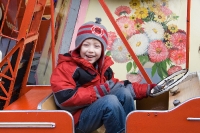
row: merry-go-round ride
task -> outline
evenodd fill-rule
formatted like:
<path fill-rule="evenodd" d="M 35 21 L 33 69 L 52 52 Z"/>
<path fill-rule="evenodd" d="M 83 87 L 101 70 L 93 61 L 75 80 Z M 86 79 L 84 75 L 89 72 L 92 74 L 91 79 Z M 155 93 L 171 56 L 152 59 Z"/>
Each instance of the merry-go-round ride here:
<path fill-rule="evenodd" d="M 51 32 L 52 38 L 51 42 L 52 62 L 52 71 L 55 67 L 54 38 L 54 5 L 53 0 L 50 1 L 49 5 L 46 5 L 47 0 L 30 0 L 25 2 L 25 0 L 0 0 L 0 1 L 4 8 L 1 12 L 2 15 L 0 32 L 1 40 L 7 40 L 8 44 L 13 46 L 10 50 L 7 49 L 5 54 L 0 63 L 0 104 L 1 108 L 0 117 L 0 132 L 17 133 L 28 132 L 32 133 L 35 132 L 39 133 L 46 132 L 50 133 L 56 132 L 63 133 L 61 132 L 74 133 L 74 128 L 73 117 L 69 112 L 62 110 L 58 110 L 55 104 L 50 85 L 27 85 L 28 79 L 38 42 L 42 40 L 39 36 L 40 30 L 40 26 L 42 25 L 43 15 L 47 14 L 51 16 L 49 23 L 51 22 Z M 128 115 L 126 121 L 126 133 L 130 133 L 134 132 L 139 133 L 145 133 L 149 132 L 158 133 L 162 132 L 179 133 L 196 133 L 200 131 L 200 106 L 197 105 L 200 103 L 200 72 L 188 72 L 188 64 L 186 68 L 176 72 L 157 83 L 157 85 L 162 86 L 162 90 L 153 92 L 150 98 L 144 99 L 143 104 L 138 104 L 137 109 Z M 114 20 L 104 0 L 99 0 L 99 2 L 126 46 L 148 83 L 151 82 L 145 72 L 132 50 L 130 50 L 129 45 Z M 6 20 L 14 16 L 9 16 L 11 4 L 17 4 L 16 9 L 13 14 L 15 15 L 13 23 L 19 27 L 17 29 L 14 25 L 8 28 L 8 23 L 6 26 Z M 101 133 L 105 132 L 105 128 L 103 126 L 93 133 Z M 188 51 L 186 56 L 189 56 Z"/>

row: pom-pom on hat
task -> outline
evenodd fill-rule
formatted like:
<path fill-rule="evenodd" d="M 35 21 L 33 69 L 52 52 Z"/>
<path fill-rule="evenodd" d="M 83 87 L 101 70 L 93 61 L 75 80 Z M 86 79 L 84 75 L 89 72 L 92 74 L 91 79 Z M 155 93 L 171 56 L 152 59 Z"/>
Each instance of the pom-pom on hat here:
<path fill-rule="evenodd" d="M 102 43 L 104 50 L 105 51 L 107 46 L 107 42 L 108 36 L 106 28 L 101 24 L 101 18 L 96 18 L 96 22 L 92 22 L 92 21 L 86 23 L 81 26 L 78 31 L 76 40 L 75 41 L 75 47 L 76 47 L 75 49 L 79 48 L 82 42 L 87 39 L 90 38 L 94 38 L 98 40 Z"/>

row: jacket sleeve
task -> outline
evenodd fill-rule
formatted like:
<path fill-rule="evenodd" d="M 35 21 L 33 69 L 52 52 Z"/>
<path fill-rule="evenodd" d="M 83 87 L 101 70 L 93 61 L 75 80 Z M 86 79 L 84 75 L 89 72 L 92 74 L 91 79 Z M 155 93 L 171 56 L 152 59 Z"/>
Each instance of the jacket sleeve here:
<path fill-rule="evenodd" d="M 136 83 L 132 83 L 133 90 L 135 94 L 136 98 L 135 96 L 135 99 L 140 99 L 148 97 L 148 96 L 150 89 L 150 85 L 145 83 L 143 84 Z"/>
<path fill-rule="evenodd" d="M 105 77 L 109 82 L 109 86 L 111 89 L 111 94 L 115 89 L 120 87 L 121 88 L 125 87 L 125 88 L 129 89 L 134 99 L 141 99 L 147 97 L 150 92 L 151 86 L 151 84 L 145 84 L 147 83 L 142 84 L 136 83 L 131 83 L 130 81 L 126 80 L 121 82 L 116 78 L 114 78 L 114 74 L 111 68 L 109 67 L 105 72 L 104 77 L 105 75 Z"/>
<path fill-rule="evenodd" d="M 83 87 L 78 87 L 72 77 L 76 68 L 71 66 L 71 67 L 66 63 L 62 63 L 57 66 L 53 72 L 50 80 L 52 89 L 55 97 L 55 101 L 58 106 L 62 109 L 67 109 L 65 110 L 73 111 L 79 108 L 90 105 L 92 103 L 97 100 L 95 89 L 94 91 L 93 86 L 88 86 L 87 88 Z"/>
<path fill-rule="evenodd" d="M 141 84 L 136 82 L 134 83 L 129 82 L 131 81 L 125 80 L 124 82 L 124 86 L 128 89 L 129 89 L 131 93 L 135 100 L 136 99 L 140 99 L 148 97 L 149 94 L 151 89 L 152 89 L 152 88 L 154 84 L 149 84 L 145 83 Z"/>

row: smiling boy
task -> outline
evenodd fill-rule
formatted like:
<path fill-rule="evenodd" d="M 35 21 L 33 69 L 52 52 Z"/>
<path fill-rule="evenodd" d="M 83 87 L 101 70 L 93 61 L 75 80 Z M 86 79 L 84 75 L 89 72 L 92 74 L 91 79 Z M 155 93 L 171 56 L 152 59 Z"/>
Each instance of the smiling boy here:
<path fill-rule="evenodd" d="M 144 84 L 132 83 L 127 80 L 121 81 L 114 77 L 114 74 L 110 66 L 114 64 L 110 57 L 104 55 L 107 46 L 107 42 L 108 36 L 106 28 L 100 24 L 101 19 L 98 18 L 96 22 L 88 22 L 84 24 L 79 28 L 76 39 L 75 44 L 75 49 L 63 55 L 59 55 L 58 65 L 53 72 L 51 78 L 51 84 L 56 103 L 59 108 L 71 112 L 74 118 L 75 127 L 76 133 L 90 133 L 98 128 L 104 124 L 106 129 L 106 133 L 123 133 L 125 130 L 125 123 L 126 117 L 130 112 L 134 110 L 134 99 L 141 99 L 149 96 L 151 90 L 156 84 Z"/>
<path fill-rule="evenodd" d="M 92 64 L 96 62 L 100 57 L 101 56 L 102 48 L 101 43 L 97 40 L 92 38 L 88 38 L 90 39 L 86 39 L 85 42 L 84 40 L 80 49 L 80 56 L 84 59 L 91 63 Z"/>

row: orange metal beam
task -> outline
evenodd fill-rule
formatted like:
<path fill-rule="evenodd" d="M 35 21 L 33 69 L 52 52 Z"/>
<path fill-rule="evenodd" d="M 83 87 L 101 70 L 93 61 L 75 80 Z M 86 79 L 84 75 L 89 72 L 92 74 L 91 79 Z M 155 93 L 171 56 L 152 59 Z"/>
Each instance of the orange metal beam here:
<path fill-rule="evenodd" d="M 0 30 L 0 34 L 2 34 L 3 25 L 4 25 L 6 19 L 7 19 L 5 15 L 7 15 L 8 11 L 8 7 L 10 2 L 10 0 L 8 0 L 5 10 L 3 17 L 3 18 Z"/>
<path fill-rule="evenodd" d="M 24 53 L 25 46 L 31 42 L 33 42 L 34 43 L 26 69 L 26 74 L 25 74 L 22 82 L 22 86 L 20 91 L 23 90 L 23 87 L 26 86 L 32 62 L 33 57 L 35 50 L 38 37 L 38 32 L 44 11 L 46 2 L 48 0 L 29 0 L 26 6 L 26 7 L 21 24 L 18 34 L 19 35 L 15 37 L 3 35 L 2 36 L 9 39 L 16 40 L 16 45 L 8 52 L 0 63 L 0 67 L 1 69 L 4 65 L 5 66 L 3 70 L 0 73 L 0 78 L 2 77 L 7 79 L 8 81 L 9 79 L 9 84 L 5 89 L 4 83 L 0 81 L 0 88 L 4 94 L 4 95 L 0 96 L 0 100 L 5 100 L 5 104 L 3 108 L 7 107 L 10 103 L 10 102 L 13 92 L 15 85 L 15 83 L 17 76 L 21 60 Z M 14 67 L 11 65 L 10 61 L 16 52 L 18 52 L 18 53 Z M 10 2 L 10 0 L 7 1 L 5 11 L 3 15 L 4 16 L 3 23 L 4 23 L 7 13 Z M 20 8 L 18 6 L 17 11 L 17 15 L 14 19 L 18 18 Z M 20 2 L 19 0 L 19 5 L 21 5 L 23 0 L 21 0 Z M 6 75 L 7 73 L 8 71 L 11 75 Z M 2 27 L 1 25 L 1 31 L 2 29 L 3 25 Z"/>
<path fill-rule="evenodd" d="M 54 37 L 55 33 L 54 34 L 55 30 L 54 22 L 55 24 L 54 19 L 54 0 L 51 0 L 51 38 L 52 36 L 51 41 L 51 45 L 52 59 L 52 72 L 54 70 L 56 65 L 55 60 L 55 41 Z"/>
<path fill-rule="evenodd" d="M 191 4 L 191 0 L 187 0 L 187 30 L 186 31 L 187 35 L 187 39 L 186 42 L 187 40 L 186 47 L 186 68 L 189 69 L 189 58 L 190 44 L 190 14 Z"/>
<path fill-rule="evenodd" d="M 35 7 L 37 3 L 37 0 L 29 0 L 27 3 L 26 7 L 27 7 L 25 11 L 23 19 L 21 25 L 19 32 L 19 34 L 17 38 L 17 40 L 21 40 L 21 39 L 26 37 L 29 31 L 30 26 L 32 21 Z"/>
<path fill-rule="evenodd" d="M 118 34 L 122 40 L 128 51 L 137 65 L 143 76 L 147 82 L 148 83 L 152 83 L 151 79 L 149 77 L 143 67 L 138 58 L 135 54 L 131 47 L 130 46 L 130 45 L 124 36 L 116 22 L 113 16 L 108 7 L 104 1 L 105 0 L 99 0 L 100 3 L 108 17 L 113 25 Z"/>

